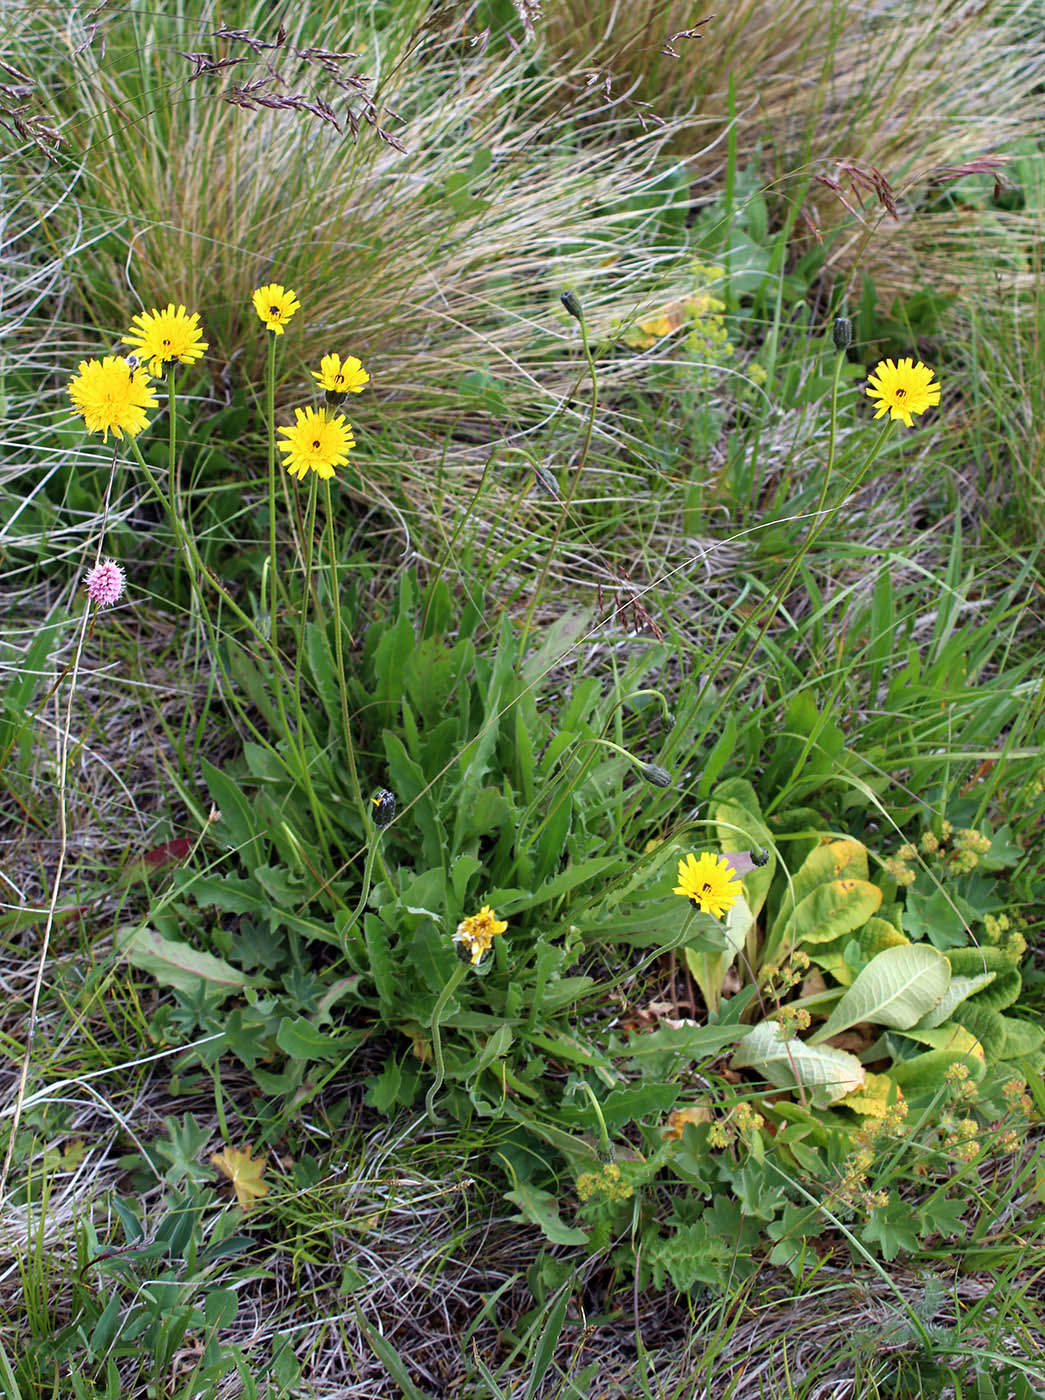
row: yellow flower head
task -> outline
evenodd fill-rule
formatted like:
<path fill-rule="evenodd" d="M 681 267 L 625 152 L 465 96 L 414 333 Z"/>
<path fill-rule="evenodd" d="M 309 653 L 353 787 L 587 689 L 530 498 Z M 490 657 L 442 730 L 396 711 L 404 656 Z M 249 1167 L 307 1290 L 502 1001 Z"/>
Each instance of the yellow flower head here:
<path fill-rule="evenodd" d="M 494 936 L 503 933 L 508 927 L 507 921 L 497 919 L 495 912 L 485 904 L 478 913 L 468 917 L 461 921 L 454 936 L 454 941 L 462 944 L 469 953 L 472 965 L 477 965 L 491 946 Z"/>
<path fill-rule="evenodd" d="M 315 471 L 322 480 L 333 476 L 335 467 L 347 464 L 347 453 L 355 444 L 351 426 L 342 415 L 328 415 L 323 409 L 318 412 L 310 408 L 295 410 L 296 422 L 293 426 L 282 426 L 277 430 L 287 440 L 279 445 L 287 471 L 303 480 L 307 470 Z"/>
<path fill-rule="evenodd" d="M 110 429 L 119 440 L 126 433 L 133 437 L 148 426 L 146 410 L 158 407 L 157 401 L 150 387 L 148 374 L 144 366 L 132 369 L 125 358 L 108 356 L 101 360 L 80 361 L 77 375 L 70 381 L 68 389 L 73 405 L 73 412 L 82 416 L 88 431 L 101 433 L 107 438 Z"/>
<path fill-rule="evenodd" d="M 155 310 L 133 316 L 131 331 L 121 339 L 143 360 L 148 361 L 148 371 L 154 376 L 162 375 L 165 362 L 190 364 L 201 358 L 208 345 L 202 338 L 199 322 L 199 313 L 188 314 L 184 305 L 168 304 L 166 311 Z"/>
<path fill-rule="evenodd" d="M 357 357 L 351 356 L 342 361 L 337 354 L 328 354 L 322 358 L 320 372 L 312 371 L 312 376 L 324 391 L 339 395 L 350 393 L 360 393 L 370 378 Z"/>
<path fill-rule="evenodd" d="M 692 852 L 678 863 L 678 883 L 673 892 L 689 899 L 697 909 L 721 919 L 741 896 L 742 888 L 733 868 L 723 856 L 705 852 L 697 858 Z"/>
<path fill-rule="evenodd" d="M 279 284 L 268 284 L 255 290 L 252 297 L 252 303 L 259 317 L 269 330 L 278 335 L 282 335 L 286 324 L 300 307 L 295 293 Z"/>
<path fill-rule="evenodd" d="M 902 420 L 907 427 L 913 427 L 912 416 L 940 403 L 940 385 L 933 382 L 933 371 L 920 361 L 915 365 L 908 356 L 895 363 L 890 359 L 879 362 L 869 380 L 866 392 L 877 404 L 876 420 L 888 412 L 893 420 Z"/>

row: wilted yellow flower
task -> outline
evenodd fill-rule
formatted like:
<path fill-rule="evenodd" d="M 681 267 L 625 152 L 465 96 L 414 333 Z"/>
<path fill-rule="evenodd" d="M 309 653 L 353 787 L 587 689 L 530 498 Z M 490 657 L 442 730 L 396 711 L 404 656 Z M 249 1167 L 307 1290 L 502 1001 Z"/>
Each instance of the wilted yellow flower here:
<path fill-rule="evenodd" d="M 508 926 L 507 921 L 497 919 L 495 911 L 489 905 L 484 905 L 478 913 L 462 920 L 459 924 L 453 940 L 459 943 L 469 952 L 471 963 L 476 966 L 491 946 L 494 937 L 504 932 Z"/>

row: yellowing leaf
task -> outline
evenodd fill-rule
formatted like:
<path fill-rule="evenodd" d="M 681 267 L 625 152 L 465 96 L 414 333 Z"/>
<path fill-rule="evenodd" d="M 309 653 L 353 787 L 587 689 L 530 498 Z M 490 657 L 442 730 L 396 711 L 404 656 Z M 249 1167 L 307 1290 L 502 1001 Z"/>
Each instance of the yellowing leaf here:
<path fill-rule="evenodd" d="M 228 1147 L 224 1151 L 212 1155 L 211 1162 L 222 1174 L 231 1180 L 239 1204 L 245 1212 L 252 1209 L 256 1199 L 268 1194 L 268 1185 L 261 1180 L 266 1164 L 266 1158 L 252 1159 L 252 1146 L 248 1144 L 242 1149 Z"/>

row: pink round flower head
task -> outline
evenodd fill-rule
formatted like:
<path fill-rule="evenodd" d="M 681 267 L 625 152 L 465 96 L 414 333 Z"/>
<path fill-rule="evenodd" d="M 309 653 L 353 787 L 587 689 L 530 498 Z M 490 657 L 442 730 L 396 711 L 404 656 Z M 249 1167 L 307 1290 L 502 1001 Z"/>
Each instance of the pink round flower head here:
<path fill-rule="evenodd" d="M 87 575 L 86 586 L 90 601 L 100 607 L 106 607 L 115 604 L 123 594 L 125 586 L 125 576 L 122 568 L 112 560 L 107 560 L 91 569 Z"/>

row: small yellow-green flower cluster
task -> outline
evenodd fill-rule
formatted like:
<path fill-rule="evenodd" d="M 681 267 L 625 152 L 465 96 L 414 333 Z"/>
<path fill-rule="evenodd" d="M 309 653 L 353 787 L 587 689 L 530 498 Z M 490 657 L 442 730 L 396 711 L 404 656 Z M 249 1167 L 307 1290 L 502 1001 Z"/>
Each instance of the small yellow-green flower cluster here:
<path fill-rule="evenodd" d="M 940 823 L 939 836 L 931 830 L 924 831 L 916 847 L 909 843 L 903 844 L 894 855 L 883 860 L 883 869 L 901 886 L 909 885 L 915 880 L 917 872 L 915 867 L 919 857 L 935 859 L 943 874 L 963 875 L 970 873 L 979 865 L 981 857 L 990 849 L 990 838 L 973 828 L 955 829 L 950 821 L 945 819 Z"/>
<path fill-rule="evenodd" d="M 939 1143 L 943 1150 L 959 1160 L 970 1163 L 976 1160 L 982 1150 L 978 1135 L 981 1129 L 975 1119 L 968 1117 L 956 1119 L 946 1113 L 941 1119 L 940 1126 L 943 1133 Z"/>
<path fill-rule="evenodd" d="M 891 1152 L 895 1150 L 895 1139 L 904 1133 L 908 1107 L 906 1100 L 901 1097 L 890 1103 L 883 1103 L 864 1119 L 863 1127 L 852 1136 L 853 1150 L 846 1162 L 845 1170 L 836 1188 L 839 1201 L 852 1211 L 867 1214 L 876 1207 L 883 1208 L 889 1202 L 887 1193 L 870 1191 L 867 1186 L 868 1176 L 880 1152 Z"/>
<path fill-rule="evenodd" d="M 741 1099 L 724 1118 L 712 1121 L 710 1109 L 704 1104 L 672 1111 L 669 1115 L 667 1124 L 660 1134 L 664 1140 L 681 1140 L 686 1123 L 708 1123 L 707 1146 L 713 1150 L 725 1150 L 733 1145 L 738 1139 L 750 1139 L 765 1126 L 765 1120 L 750 1102 Z"/>
<path fill-rule="evenodd" d="M 619 1165 L 615 1161 L 605 1165 L 597 1172 L 584 1172 L 577 1178 L 576 1187 L 578 1197 L 583 1203 L 598 1198 L 614 1204 L 618 1204 L 630 1199 L 634 1192 L 633 1186 L 624 1176 Z"/>
<path fill-rule="evenodd" d="M 1003 914 L 996 916 L 987 914 L 984 921 L 987 942 L 999 948 L 1013 964 L 1020 965 L 1027 950 L 1027 943 L 1023 932 L 1011 924 L 1007 915 Z"/>
<path fill-rule="evenodd" d="M 794 1038 L 797 1033 L 807 1029 L 811 1023 L 811 1015 L 808 1009 L 787 1005 L 776 1010 L 774 1017 L 780 1028 L 780 1035 L 782 1040 L 788 1040 Z"/>
<path fill-rule="evenodd" d="M 760 983 L 768 996 L 779 1000 L 786 996 L 789 991 L 800 984 L 807 974 L 811 965 L 809 956 L 803 950 L 796 950 L 782 963 L 771 962 L 764 965 L 760 975 Z M 804 1028 L 809 1024 L 807 1017 Z"/>
<path fill-rule="evenodd" d="M 733 356 L 735 347 L 730 341 L 724 318 L 727 305 L 708 289 L 724 279 L 723 267 L 694 260 L 690 266 L 692 282 L 688 292 L 665 303 L 658 310 L 632 326 L 623 327 L 617 322 L 613 326 L 626 346 L 641 350 L 648 349 L 667 337 L 681 334 L 681 344 L 687 356 L 697 363 L 686 367 L 687 382 L 702 385 L 710 382 L 712 370 Z"/>

